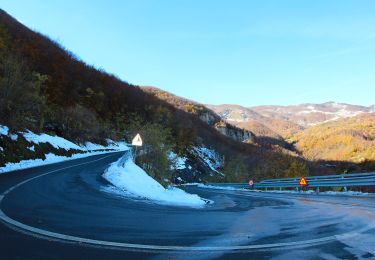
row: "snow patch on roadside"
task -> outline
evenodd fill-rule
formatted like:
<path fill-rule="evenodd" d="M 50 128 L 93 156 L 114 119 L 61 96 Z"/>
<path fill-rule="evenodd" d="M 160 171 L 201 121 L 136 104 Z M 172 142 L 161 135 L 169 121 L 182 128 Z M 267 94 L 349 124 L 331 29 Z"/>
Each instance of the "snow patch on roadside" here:
<path fill-rule="evenodd" d="M 45 160 L 41 159 L 37 159 L 23 160 L 19 162 L 15 163 L 6 163 L 5 167 L 0 167 L 0 174 L 3 173 L 8 172 L 40 166 L 66 161 L 82 158 L 90 156 L 95 155 L 111 152 L 114 152 L 112 151 L 101 152 L 97 151 L 99 152 L 93 152 L 78 154 L 74 154 L 70 157 L 64 156 L 59 156 L 52 153 L 47 154 L 45 155 L 46 159 Z"/>
<path fill-rule="evenodd" d="M 32 144 L 48 143 L 57 149 L 71 150 L 72 149 L 80 151 L 82 152 L 74 154 L 71 156 L 61 156 L 51 153 L 45 154 L 46 159 L 32 159 L 24 160 L 14 163 L 7 162 L 4 167 L 0 167 L 0 174 L 6 172 L 24 169 L 55 163 L 63 161 L 81 158 L 115 151 L 125 151 L 130 149 L 125 142 L 115 142 L 107 138 L 107 145 L 105 146 L 88 142 L 83 145 L 77 144 L 58 136 L 54 136 L 43 133 L 41 134 L 36 134 L 28 130 L 25 132 L 19 132 L 11 135 L 7 126 L 0 125 L 0 135 L 7 135 L 15 142 L 18 140 L 18 135 L 22 135 L 30 144 L 26 149 L 35 152 L 35 145 Z M 4 152 L 4 148 L 0 146 L 0 152 Z"/>
<path fill-rule="evenodd" d="M 127 143 L 123 142 L 116 142 L 110 139 L 106 139 L 107 145 L 102 145 L 89 142 L 87 142 L 83 145 L 81 145 L 82 148 L 80 149 L 90 151 L 111 149 L 114 150 L 125 151 L 129 149 Z"/>
<path fill-rule="evenodd" d="M 195 194 L 190 194 L 178 188 L 170 186 L 166 189 L 160 184 L 152 178 L 142 169 L 133 162 L 130 158 L 123 157 L 110 165 L 103 175 L 105 179 L 119 190 L 123 192 L 124 195 L 132 197 L 141 198 L 153 201 L 160 204 L 198 208 L 204 207 L 207 203 L 206 201 Z"/>
<path fill-rule="evenodd" d="M 36 134 L 28 130 L 25 132 L 20 132 L 17 134 L 11 134 L 10 137 L 13 141 L 17 141 L 18 137 L 18 134 L 22 135 L 28 142 L 36 144 L 44 143 L 48 143 L 57 149 L 63 149 L 68 150 L 73 149 L 86 152 L 88 151 L 103 150 L 113 149 L 114 150 L 128 150 L 127 144 L 124 142 L 116 142 L 112 140 L 106 139 L 107 145 L 103 145 L 97 144 L 91 142 L 87 142 L 83 144 L 77 144 L 70 141 L 64 138 L 43 133 L 41 134 Z M 5 126 L 0 125 L 0 135 L 9 135 L 9 128 Z"/>
<path fill-rule="evenodd" d="M 99 144 L 97 144 L 90 142 L 86 142 L 83 146 L 85 149 L 90 150 L 96 150 L 109 149 L 104 146 Z"/>
<path fill-rule="evenodd" d="M 211 185 L 207 184 L 199 183 L 190 183 L 188 184 L 181 184 L 184 186 L 196 186 L 200 188 L 210 189 L 225 190 L 230 190 L 232 191 L 237 190 L 242 191 L 247 189 L 241 188 L 236 188 L 232 186 Z"/>
<path fill-rule="evenodd" d="M 54 147 L 58 149 L 61 148 L 66 150 L 73 149 L 79 150 L 83 150 L 83 148 L 74 143 L 63 138 L 58 136 L 53 136 L 46 134 L 36 134 L 30 131 L 26 131 L 28 132 L 23 133 L 24 138 L 29 142 L 37 144 L 44 143 L 48 143 L 52 145 Z"/>

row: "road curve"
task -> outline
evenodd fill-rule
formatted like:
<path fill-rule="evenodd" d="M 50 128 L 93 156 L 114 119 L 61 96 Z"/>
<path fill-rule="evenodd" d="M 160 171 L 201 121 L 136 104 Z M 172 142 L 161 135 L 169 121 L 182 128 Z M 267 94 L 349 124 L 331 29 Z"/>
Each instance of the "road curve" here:
<path fill-rule="evenodd" d="M 260 194 L 251 192 L 208 189 L 189 186 L 183 189 L 215 202 L 202 209 L 161 205 L 142 199 L 129 198 L 118 192 L 114 193 L 114 188 L 101 176 L 110 163 L 118 159 L 123 153 L 112 153 L 0 175 L 0 218 L 4 224 L 0 229 L 0 249 L 11 257 L 22 257 L 29 256 L 55 258 L 76 256 L 116 258 L 130 257 L 144 258 L 158 258 L 173 257 L 185 259 L 234 258 L 256 257 L 261 258 L 286 258 L 302 256 L 306 259 L 327 258 L 333 257 L 344 258 L 375 258 L 375 198 L 357 198 L 322 196 L 303 196 L 272 194 Z M 25 251 L 15 251 L 18 242 L 24 244 Z"/>

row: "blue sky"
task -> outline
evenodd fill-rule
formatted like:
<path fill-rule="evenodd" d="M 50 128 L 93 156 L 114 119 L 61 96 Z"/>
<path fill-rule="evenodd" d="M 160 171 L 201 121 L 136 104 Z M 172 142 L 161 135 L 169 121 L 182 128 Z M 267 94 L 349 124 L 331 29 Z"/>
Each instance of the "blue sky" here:
<path fill-rule="evenodd" d="M 198 102 L 214 104 L 232 103 L 247 106 L 270 104 L 286 105 L 299 103 L 335 101 L 366 105 L 375 104 L 375 1 L 355 0 L 351 1 L 339 0 L 290 1 L 286 0 L 249 1 L 191 0 L 135 0 L 131 1 L 59 0 L 2 0 L 0 7 L 29 27 L 49 36 L 64 46 L 86 62 L 108 71 L 133 84 L 155 86 Z"/>

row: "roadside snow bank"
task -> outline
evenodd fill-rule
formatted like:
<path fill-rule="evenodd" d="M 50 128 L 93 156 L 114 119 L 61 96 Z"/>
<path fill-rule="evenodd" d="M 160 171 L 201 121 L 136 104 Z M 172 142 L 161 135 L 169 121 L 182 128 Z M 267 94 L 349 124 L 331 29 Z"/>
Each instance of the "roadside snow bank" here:
<path fill-rule="evenodd" d="M 106 140 L 107 145 L 101 145 L 88 142 L 84 144 L 77 144 L 58 136 L 54 136 L 43 133 L 39 134 L 36 134 L 28 130 L 24 132 L 19 132 L 11 134 L 7 126 L 0 125 L 0 137 L 6 135 L 12 139 L 12 141 L 17 142 L 18 136 L 22 136 L 28 141 L 28 146 L 24 148 L 32 152 L 35 152 L 35 146 L 43 143 L 47 143 L 58 149 L 63 149 L 67 151 L 72 150 L 75 152 L 72 156 L 63 156 L 52 153 L 45 153 L 45 159 L 28 159 L 13 163 L 7 162 L 4 167 L 0 167 L 0 174 L 6 172 L 40 166 L 59 162 L 69 160 L 81 158 L 115 151 L 125 151 L 129 149 L 125 142 L 116 142 L 109 139 Z M 6 152 L 4 148 L 0 146 L 0 153 Z"/>
<path fill-rule="evenodd" d="M 24 137 L 28 142 L 36 144 L 44 143 L 48 143 L 50 144 L 57 149 L 60 148 L 67 150 L 71 149 L 82 150 L 84 150 L 79 146 L 61 137 L 57 136 L 52 136 L 47 134 L 41 133 L 43 134 L 36 134 L 30 131 L 26 131 L 28 132 L 22 133 Z"/>
<path fill-rule="evenodd" d="M 131 159 L 127 159 L 123 157 L 110 165 L 110 166 L 103 175 L 104 178 L 117 188 L 122 191 L 127 195 L 135 197 L 142 198 L 154 201 L 157 203 L 162 204 L 200 208 L 207 204 L 206 201 L 195 194 L 190 194 L 176 187 L 170 187 L 166 189 L 160 184 L 152 178 L 142 169 L 134 163 Z"/>
<path fill-rule="evenodd" d="M 36 167 L 60 162 L 65 161 L 82 158 L 94 155 L 96 155 L 111 152 L 109 151 L 105 152 L 101 152 L 97 151 L 98 152 L 93 152 L 78 154 L 74 154 L 70 157 L 64 156 L 59 156 L 52 153 L 47 154 L 45 155 L 46 159 L 45 160 L 41 159 L 37 159 L 23 160 L 19 162 L 15 163 L 7 163 L 4 167 L 0 167 L 0 174 L 6 172 Z"/>
<path fill-rule="evenodd" d="M 43 133 L 41 134 L 36 134 L 30 131 L 26 131 L 28 132 L 21 133 L 28 142 L 36 144 L 45 143 L 50 143 L 53 147 L 57 148 L 61 148 L 67 150 L 73 149 L 83 151 L 108 150 L 108 149 L 117 150 L 129 150 L 125 142 L 115 142 L 109 139 L 106 139 L 107 145 L 103 145 L 87 142 L 84 144 L 76 144 L 68 140 L 58 136 L 54 136 Z"/>

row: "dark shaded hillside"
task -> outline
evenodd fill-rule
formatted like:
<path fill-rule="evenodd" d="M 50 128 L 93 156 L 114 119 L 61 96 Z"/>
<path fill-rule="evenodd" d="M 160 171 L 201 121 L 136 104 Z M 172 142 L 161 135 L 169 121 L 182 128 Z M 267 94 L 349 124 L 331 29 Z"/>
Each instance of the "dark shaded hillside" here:
<path fill-rule="evenodd" d="M 95 121 L 102 126 L 103 135 L 120 138 L 124 127 L 131 115 L 135 114 L 142 119 L 153 121 L 160 117 L 170 116 L 168 112 L 174 117 L 183 119 L 187 116 L 152 96 L 145 93 L 138 87 L 122 81 L 112 75 L 96 69 L 77 59 L 74 55 L 46 37 L 30 30 L 2 11 L 0 11 L 0 27 L 2 31 L 3 53 L 8 58 L 19 60 L 20 66 L 27 69 L 30 74 L 36 72 L 48 77 L 43 86 L 43 93 L 49 108 L 51 110 L 40 130 L 32 121 L 18 122 L 21 127 L 27 127 L 37 131 L 46 130 L 51 130 L 60 135 L 75 139 L 81 138 L 79 131 L 76 136 L 67 136 L 72 132 L 57 124 L 69 109 L 78 110 L 73 112 L 85 118 L 89 117 L 91 121 Z M 171 117 L 170 121 L 178 122 Z M 13 126 L 18 128 L 18 123 Z M 188 127 L 189 123 L 184 125 Z"/>
<path fill-rule="evenodd" d="M 283 176 L 285 170 L 296 160 L 303 162 L 303 158 L 298 158 L 291 154 L 285 154 L 282 149 L 238 142 L 223 134 L 223 130 L 218 127 L 219 131 L 195 114 L 187 112 L 164 101 L 138 87 L 120 80 L 112 75 L 94 68 L 77 59 L 74 55 L 43 35 L 34 32 L 18 22 L 3 11 L 0 11 L 0 53 L 1 57 L 0 68 L 1 83 L 0 104 L 0 123 L 7 125 L 14 130 L 21 130 L 27 128 L 36 132 L 46 132 L 59 135 L 78 142 L 87 140 L 102 141 L 106 138 L 118 139 L 131 136 L 135 133 L 128 130 L 134 128 L 134 122 L 138 122 L 140 127 L 147 123 L 158 124 L 171 131 L 170 141 L 175 151 L 179 153 L 184 153 L 191 147 L 195 145 L 204 145 L 212 148 L 225 157 L 227 163 L 234 159 L 246 165 L 246 172 L 242 172 L 240 176 L 235 176 L 233 180 L 245 180 L 250 177 L 259 179 L 267 177 Z M 228 175 L 233 172 L 228 170 Z"/>

